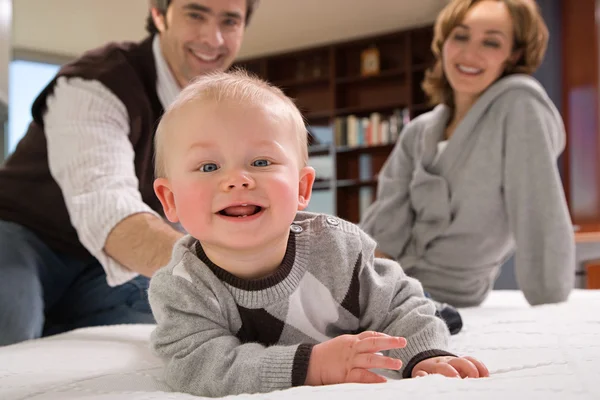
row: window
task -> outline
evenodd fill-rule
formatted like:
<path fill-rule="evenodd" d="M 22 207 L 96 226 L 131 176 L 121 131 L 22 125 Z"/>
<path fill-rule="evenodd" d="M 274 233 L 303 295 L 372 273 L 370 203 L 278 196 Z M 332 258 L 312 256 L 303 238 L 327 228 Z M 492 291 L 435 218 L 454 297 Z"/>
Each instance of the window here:
<path fill-rule="evenodd" d="M 9 90 L 8 131 L 7 150 L 8 154 L 12 153 L 20 140 L 24 135 L 31 120 L 31 105 L 40 92 L 51 80 L 57 72 L 61 65 L 46 63 L 21 60 L 15 60 L 10 63 L 9 70 Z"/>

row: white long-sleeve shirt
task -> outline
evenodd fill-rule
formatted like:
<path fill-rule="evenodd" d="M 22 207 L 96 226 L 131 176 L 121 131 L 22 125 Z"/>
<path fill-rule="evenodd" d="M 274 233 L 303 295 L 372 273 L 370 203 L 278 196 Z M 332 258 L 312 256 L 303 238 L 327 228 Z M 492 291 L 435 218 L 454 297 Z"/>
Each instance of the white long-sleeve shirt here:
<path fill-rule="evenodd" d="M 98 81 L 62 77 L 57 80 L 53 93 L 47 100 L 47 111 L 44 118 L 50 172 L 62 191 L 71 220 L 82 244 L 98 260 L 106 272 L 108 285 L 116 286 L 136 277 L 137 273 L 123 266 L 103 251 L 108 235 L 119 222 L 135 213 L 149 213 L 159 215 L 144 203 L 138 188 L 138 181 L 134 167 L 134 151 L 129 138 L 129 118 L 125 105 L 108 88 Z M 153 51 L 157 74 L 156 90 L 161 104 L 166 108 L 178 94 L 180 89 L 161 53 L 159 37 L 155 36 L 153 43 Z"/>

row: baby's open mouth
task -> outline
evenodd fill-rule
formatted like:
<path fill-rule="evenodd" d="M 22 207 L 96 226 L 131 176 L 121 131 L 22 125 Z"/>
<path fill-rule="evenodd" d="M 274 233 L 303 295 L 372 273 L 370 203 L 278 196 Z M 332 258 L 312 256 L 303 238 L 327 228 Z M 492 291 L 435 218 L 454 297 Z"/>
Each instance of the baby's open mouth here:
<path fill-rule="evenodd" d="M 221 215 L 231 217 L 235 217 L 242 218 L 254 215 L 262 211 L 262 207 L 255 205 L 242 204 L 244 205 L 241 205 L 228 207 L 218 212 Z"/>

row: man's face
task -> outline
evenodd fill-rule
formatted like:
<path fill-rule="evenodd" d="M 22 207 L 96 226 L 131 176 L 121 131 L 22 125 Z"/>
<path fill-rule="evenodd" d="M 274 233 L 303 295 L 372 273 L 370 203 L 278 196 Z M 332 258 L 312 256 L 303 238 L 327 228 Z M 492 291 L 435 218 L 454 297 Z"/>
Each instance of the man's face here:
<path fill-rule="evenodd" d="M 242 42 L 245 29 L 246 7 L 246 0 L 172 0 L 164 16 L 153 11 L 155 23 L 159 29 L 162 52 L 171 70 L 180 86 L 184 87 L 192 80 L 198 76 L 215 71 L 223 71 L 229 68 L 238 54 Z"/>

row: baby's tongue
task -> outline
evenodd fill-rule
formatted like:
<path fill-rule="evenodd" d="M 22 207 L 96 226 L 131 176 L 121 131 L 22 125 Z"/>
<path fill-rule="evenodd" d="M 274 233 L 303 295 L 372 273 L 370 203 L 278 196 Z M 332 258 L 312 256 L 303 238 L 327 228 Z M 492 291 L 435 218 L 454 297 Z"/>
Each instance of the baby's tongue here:
<path fill-rule="evenodd" d="M 229 207 L 223 210 L 224 213 L 229 216 L 237 216 L 252 215 L 257 212 L 258 207 L 254 205 L 248 205 L 246 206 L 235 206 Z"/>

